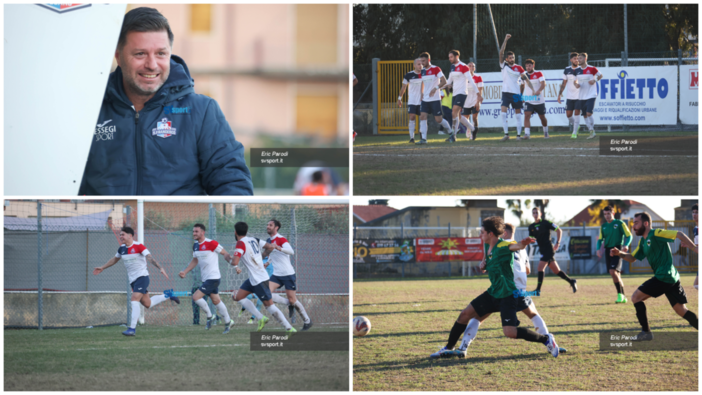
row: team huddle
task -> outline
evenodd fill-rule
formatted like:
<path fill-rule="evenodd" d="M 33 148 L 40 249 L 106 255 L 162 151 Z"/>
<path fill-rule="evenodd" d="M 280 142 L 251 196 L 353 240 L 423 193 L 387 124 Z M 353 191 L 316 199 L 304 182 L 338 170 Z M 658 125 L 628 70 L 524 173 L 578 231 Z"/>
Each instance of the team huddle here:
<path fill-rule="evenodd" d="M 283 225 L 273 218 L 267 225 L 268 241 L 248 236 L 248 225 L 244 222 L 235 223 L 235 233 L 236 243 L 232 256 L 227 252 L 220 243 L 205 237 L 206 226 L 197 223 L 193 227 L 193 256 L 187 267 L 178 274 L 183 279 L 189 272 L 199 265 L 203 284 L 192 295 L 193 300 L 207 315 L 206 329 L 210 329 L 216 319 L 204 298 L 208 295 L 220 316 L 224 319 L 224 334 L 229 332 L 233 324 L 225 305 L 219 296 L 220 275 L 218 255 L 222 255 L 226 261 L 236 268 L 237 275 L 242 273 L 241 264 L 248 270 L 249 277 L 231 297 L 258 320 L 258 331 L 262 330 L 270 319 L 258 311 L 248 295 L 255 294 L 268 311 L 285 329 L 290 334 L 297 332 L 274 303 L 282 304 L 289 307 L 289 318 L 293 319 L 296 310 L 304 320 L 303 331 L 310 330 L 312 323 L 304 307 L 296 297 L 296 274 L 289 257 L 295 253 L 287 239 L 277 232 Z M 94 269 L 93 274 L 97 275 L 120 260 L 124 262 L 132 289 L 131 306 L 131 319 L 127 330 L 122 333 L 127 336 L 135 336 L 136 328 L 140 313 L 140 305 L 149 308 L 167 300 L 180 304 L 179 298 L 168 291 L 150 298 L 148 293 L 149 277 L 147 262 L 151 263 L 168 279 L 166 272 L 155 260 L 144 245 L 134 240 L 134 230 L 129 227 L 122 227 L 119 237 L 121 244 L 116 255 L 104 265 Z M 287 299 L 272 291 L 285 286 Z M 265 269 L 270 264 L 273 268 L 272 275 Z M 264 257 L 268 257 L 268 262 L 264 264 Z"/>
<path fill-rule="evenodd" d="M 409 125 L 410 143 L 427 144 L 428 116 L 433 115 L 437 124 L 450 133 L 447 142 L 455 142 L 458 129 L 463 125 L 470 134 L 466 134 L 469 140 L 476 140 L 478 131 L 478 118 L 484 85 L 481 76 L 475 73 L 476 65 L 472 62 L 465 64 L 460 59 L 460 52 L 452 49 L 447 56 L 452 66 L 447 80 L 440 67 L 431 64 L 431 58 L 429 52 L 423 52 L 414 62 L 414 69 L 404 76 L 398 100 L 398 106 L 402 107 L 402 96 L 408 91 L 407 110 L 409 114 Z M 499 51 L 499 61 L 502 77 L 501 117 L 504 135 L 501 141 L 509 140 L 508 110 L 511 106 L 515 113 L 517 140 L 531 139 L 531 117 L 535 113 L 539 116 L 545 138 L 549 138 L 544 92 L 546 81 L 543 72 L 535 70 L 535 60 L 527 59 L 523 67 L 515 63 L 515 54 L 511 51 L 506 51 L 507 41 L 512 37 L 508 33 Z M 566 113 L 572 132 L 571 139 L 577 138 L 581 115 L 590 133 L 588 140 L 595 137 L 593 113 L 597 94 L 597 83 L 603 76 L 595 67 L 587 65 L 587 53 L 571 53 L 570 58 L 571 66 L 566 67 L 557 101 L 560 105 L 562 94 L 566 91 Z M 453 93 L 451 113 L 452 123 L 447 122 L 441 107 L 441 90 L 449 90 Z M 419 131 L 422 138 L 416 143 L 414 139 L 417 115 L 419 115 Z M 472 115 L 472 121 L 466 117 Z"/>
<path fill-rule="evenodd" d="M 494 313 L 500 313 L 503 334 L 510 338 L 543 344 L 552 356 L 556 357 L 567 350 L 558 346 L 553 335 L 549 333 L 546 324 L 537 311 L 531 296 L 540 296 L 544 275 L 544 270 L 547 265 L 564 280 L 568 282 L 575 294 L 578 290 L 577 281 L 568 277 L 557 265 L 554 256 L 560 245 L 562 231 L 555 224 L 541 218 L 542 212 L 538 207 L 533 209 L 535 222 L 529 226 L 529 236 L 518 242 L 513 239 L 515 228 L 500 217 L 491 217 L 483 220 L 480 236 L 484 244 L 485 257 L 479 268 L 487 273 L 490 281 L 490 288 L 473 300 L 459 315 L 450 331 L 446 345 L 429 357 L 433 358 L 466 357 L 468 348 L 475 338 L 482 322 Z M 652 341 L 653 336 L 646 312 L 645 300 L 665 295 L 674 311 L 698 330 L 698 319 L 696 314 L 686 308 L 687 298 L 681 283 L 679 274 L 674 265 L 670 244 L 677 240 L 685 247 L 697 253 L 698 227 L 694 228 L 694 243 L 684 232 L 651 228 L 652 221 L 649 213 L 641 212 L 634 216 L 633 231 L 641 238 L 637 247 L 632 254 L 627 253 L 632 236 L 625 222 L 613 218 L 611 205 L 604 209 L 605 221 L 601 227 L 597 245 L 598 253 L 604 243 L 606 254 L 606 263 L 619 295 L 615 303 L 626 303 L 621 276 L 621 259 L 631 262 L 647 260 L 655 275 L 642 284 L 632 296 L 637 318 L 642 330 L 636 337 L 636 341 Z M 524 249 L 535 241 L 542 255 L 539 264 L 538 288 L 530 293 L 526 291 L 527 276 L 530 272 L 529 259 Z M 522 312 L 532 321 L 535 331 L 520 326 L 517 312 Z M 694 205 L 692 209 L 693 221 L 698 222 L 698 205 Z M 557 232 L 557 241 L 555 246 L 551 244 L 550 230 Z M 461 345 L 456 350 L 456 345 L 463 334 Z M 698 289 L 698 278 L 693 286 Z"/>

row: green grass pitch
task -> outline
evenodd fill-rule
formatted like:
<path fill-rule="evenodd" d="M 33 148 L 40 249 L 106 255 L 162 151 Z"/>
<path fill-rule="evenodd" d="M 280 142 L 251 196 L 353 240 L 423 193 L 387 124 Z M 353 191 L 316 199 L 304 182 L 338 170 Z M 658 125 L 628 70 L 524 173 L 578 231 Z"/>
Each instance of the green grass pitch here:
<path fill-rule="evenodd" d="M 428 136 L 428 144 L 421 146 L 408 143 L 409 135 L 379 136 L 357 136 L 353 150 L 354 195 L 508 195 L 527 194 L 568 195 L 600 195 L 613 193 L 633 195 L 696 195 L 698 191 L 698 156 L 599 156 L 599 138 L 587 140 L 588 133 L 581 132 L 576 140 L 571 139 L 569 132 L 550 132 L 551 139 L 544 139 L 540 127 L 535 127 L 530 140 L 516 141 L 516 132 L 512 128 L 509 142 L 500 142 L 503 133 L 479 133 L 477 141 L 470 141 L 462 134 L 454 144 L 444 142 L 447 136 L 434 134 Z M 663 137 L 696 135 L 696 132 L 659 132 L 615 133 L 599 132 L 597 136 L 616 137 Z"/>
<path fill-rule="evenodd" d="M 698 351 L 627 351 L 607 352 L 599 351 L 598 333 L 605 330 L 641 331 L 632 303 L 615 304 L 616 291 L 610 276 L 578 276 L 579 291 L 574 295 L 568 284 L 556 276 L 546 276 L 541 296 L 532 299 L 557 343 L 569 351 L 554 359 L 543 345 L 507 338 L 503 335 L 498 314 L 493 314 L 482 325 L 465 358 L 429 360 L 429 355 L 445 345 L 450 330 L 460 311 L 489 286 L 489 280 L 482 276 L 469 279 L 425 279 L 398 281 L 354 281 L 354 316 L 363 315 L 371 321 L 372 329 L 368 336 L 353 339 L 353 390 L 358 391 L 698 391 Z M 698 332 L 672 310 L 666 298 L 662 297 L 646 301 L 649 321 L 653 332 Z M 685 273 L 680 279 L 688 296 L 688 308 L 699 315 L 697 290 L 692 286 L 695 276 Z M 626 293 L 629 297 L 650 275 L 627 275 L 623 278 Z M 533 329 L 532 321 L 519 312 L 520 325 Z M 535 286 L 534 276 L 530 276 L 529 290 Z"/>

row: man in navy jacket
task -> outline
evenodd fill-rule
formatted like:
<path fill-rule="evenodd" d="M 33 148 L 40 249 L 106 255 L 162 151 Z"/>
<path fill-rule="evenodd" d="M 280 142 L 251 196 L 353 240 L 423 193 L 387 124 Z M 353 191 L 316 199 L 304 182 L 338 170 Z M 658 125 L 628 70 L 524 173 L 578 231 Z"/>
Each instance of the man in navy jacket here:
<path fill-rule="evenodd" d="M 245 163 L 243 145 L 237 141 L 216 100 L 194 93 L 194 82 L 184 61 L 171 53 L 173 38 L 167 19 L 155 9 L 142 7 L 130 11 L 125 16 L 115 56 L 119 67 L 110 75 L 79 193 L 87 195 L 253 195 L 253 189 L 250 172 Z"/>

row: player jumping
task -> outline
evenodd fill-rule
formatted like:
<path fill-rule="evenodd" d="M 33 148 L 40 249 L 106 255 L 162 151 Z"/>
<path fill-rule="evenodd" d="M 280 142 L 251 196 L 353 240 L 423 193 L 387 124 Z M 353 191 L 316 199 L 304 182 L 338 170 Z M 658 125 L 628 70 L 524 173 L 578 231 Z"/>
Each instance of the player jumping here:
<path fill-rule="evenodd" d="M 402 86 L 398 99 L 398 106 L 402 108 L 402 98 L 409 85 L 407 109 L 409 116 L 409 130 L 410 138 L 409 143 L 415 143 L 414 136 L 416 125 L 416 115 L 420 115 L 420 107 L 422 99 L 422 60 L 418 58 L 414 60 L 414 70 L 406 73 L 403 79 Z"/>
<path fill-rule="evenodd" d="M 624 293 L 624 285 L 621 276 L 622 261 L 620 257 L 610 255 L 611 248 L 617 248 L 624 252 L 628 252 L 628 248 L 632 240 L 632 236 L 625 222 L 618 219 L 614 219 L 612 206 L 606 206 L 603 210 L 604 217 L 606 221 L 601 225 L 599 237 L 597 243 L 597 254 L 598 258 L 602 258 L 601 246 L 604 239 L 606 265 L 613 279 L 618 295 L 617 299 L 614 303 L 625 303 L 628 301 Z"/>
<path fill-rule="evenodd" d="M 596 67 L 587 65 L 587 53 L 580 53 L 578 56 L 580 66 L 582 70 L 574 82 L 575 87 L 579 89 L 579 100 L 576 104 L 576 108 L 580 110 L 584 118 L 590 132 L 588 139 L 591 139 L 595 137 L 593 112 L 597 95 L 597 88 L 596 83 L 603 77 Z M 574 130 L 579 127 L 579 116 L 574 121 Z"/>
<path fill-rule="evenodd" d="M 150 298 L 148 293 L 149 279 L 149 275 L 147 267 L 147 261 L 153 265 L 169 280 L 168 276 L 165 271 L 156 261 L 151 255 L 148 249 L 143 244 L 133 240 L 134 230 L 130 227 L 123 227 L 120 232 L 119 239 L 122 244 L 119 248 L 117 254 L 103 266 L 94 268 L 93 274 L 97 275 L 107 268 L 112 266 L 122 259 L 125 265 L 132 290 L 131 303 L 131 322 L 127 330 L 121 333 L 126 336 L 135 336 L 135 331 L 140 314 L 140 305 L 149 308 L 155 306 L 169 299 L 180 305 L 180 299 L 167 293 Z"/>
<path fill-rule="evenodd" d="M 217 254 L 221 254 L 227 262 L 232 262 L 232 257 L 217 241 L 206 238 L 205 233 L 206 229 L 205 225 L 198 223 L 193 226 L 193 238 L 195 242 L 193 246 L 193 258 L 185 269 L 178 274 L 182 279 L 199 264 L 201 274 L 202 284 L 192 296 L 194 302 L 206 313 L 207 317 L 206 329 L 209 330 L 212 326 L 215 320 L 211 311 L 203 296 L 209 296 L 220 315 L 224 318 L 225 324 L 225 328 L 223 334 L 229 333 L 233 322 L 228 313 L 226 306 L 218 295 L 218 289 L 221 279 L 221 275 L 219 269 L 219 263 Z"/>
<path fill-rule="evenodd" d="M 557 100 L 560 105 L 561 103 L 561 97 L 567 86 L 566 97 L 566 113 L 572 133 L 571 138 L 575 139 L 577 136 L 578 130 L 574 128 L 574 121 L 577 117 L 579 124 L 580 110 L 576 108 L 576 104 L 579 97 L 579 92 L 574 83 L 582 70 L 579 66 L 578 57 L 578 53 L 574 52 L 570 54 L 571 66 L 566 67 L 563 74 L 563 81 L 561 85 Z"/>
<path fill-rule="evenodd" d="M 526 105 L 524 122 L 525 130 L 525 139 L 530 139 L 530 120 L 533 113 L 536 112 L 540 118 L 544 134 L 544 138 L 549 138 L 547 120 L 545 116 L 545 100 L 543 92 L 546 86 L 545 79 L 541 71 L 534 71 L 535 61 L 531 59 L 527 59 L 525 65 L 527 73 L 526 74 L 536 91 L 533 90 L 528 86 L 522 83 L 521 88 L 524 94 L 524 100 Z"/>
<path fill-rule="evenodd" d="M 565 272 L 561 271 L 559 266 L 554 258 L 555 254 L 559 247 L 562 235 L 562 230 L 555 224 L 542 217 L 542 213 L 540 207 L 534 207 L 532 212 L 535 222 L 528 226 L 529 236 L 535 238 L 542 256 L 539 263 L 538 270 L 537 296 L 539 296 L 544 278 L 544 273 L 546 266 L 550 267 L 552 271 L 571 285 L 574 293 L 577 292 L 577 280 L 570 278 Z M 557 239 L 555 247 L 551 243 L 551 238 L 550 234 L 551 230 L 555 230 L 557 235 Z"/>
<path fill-rule="evenodd" d="M 427 117 L 429 113 L 433 114 L 437 123 L 441 125 L 451 134 L 453 133 L 449 124 L 443 117 L 441 106 L 441 99 L 440 92 L 438 88 L 439 84 L 446 84 L 446 79 L 440 67 L 432 65 L 430 61 L 430 53 L 424 52 L 418 56 L 422 61 L 424 69 L 422 72 L 422 80 L 424 85 L 423 92 L 423 96 L 420 108 L 420 126 L 421 140 L 416 144 L 427 144 L 426 140 L 428 129 Z"/>
<path fill-rule="evenodd" d="M 535 90 L 530 81 L 526 76 L 525 71 L 521 66 L 515 64 L 515 55 L 512 51 L 505 52 L 507 42 L 511 35 L 507 34 L 499 53 L 499 62 L 503 78 L 501 111 L 502 117 L 503 128 L 505 136 L 500 141 L 505 141 L 509 140 L 507 113 L 508 107 L 511 105 L 514 110 L 517 123 L 517 140 L 521 140 L 521 134 L 523 119 L 521 112 L 523 107 L 520 93 L 520 89 L 517 82 L 520 77 L 534 92 Z"/>
<path fill-rule="evenodd" d="M 654 276 L 642 284 L 632 295 L 632 301 L 636 310 L 636 315 L 642 328 L 642 332 L 636 336 L 638 341 L 648 341 L 653 339 L 653 335 L 650 329 L 647 317 L 645 300 L 651 297 L 656 298 L 665 294 L 675 312 L 689 322 L 694 328 L 698 330 L 698 319 L 696 314 L 686 308 L 687 299 L 685 292 L 680 282 L 680 276 L 673 264 L 673 259 L 669 244 L 679 239 L 682 246 L 689 248 L 697 253 L 697 247 L 684 233 L 672 230 L 651 229 L 651 219 L 649 213 L 641 212 L 634 215 L 634 232 L 641 238 L 637 247 L 631 255 L 614 247 L 609 253 L 613 256 L 620 256 L 625 260 L 630 263 L 647 258 L 650 265 L 654 272 Z"/>

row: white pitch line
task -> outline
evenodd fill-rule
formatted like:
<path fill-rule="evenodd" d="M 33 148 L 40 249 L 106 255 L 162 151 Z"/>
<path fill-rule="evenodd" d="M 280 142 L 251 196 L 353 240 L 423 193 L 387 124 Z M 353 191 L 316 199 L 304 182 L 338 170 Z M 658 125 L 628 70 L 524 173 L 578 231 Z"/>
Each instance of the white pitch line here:
<path fill-rule="evenodd" d="M 530 157 L 538 156 L 539 157 L 585 157 L 608 158 L 680 158 L 697 158 L 697 155 L 631 155 L 599 155 L 577 154 L 545 154 L 541 153 L 531 154 L 511 154 L 507 153 L 503 154 L 463 153 L 464 154 L 446 153 L 440 153 L 401 154 L 377 154 L 355 153 L 354 156 L 367 156 L 390 157 L 420 157 L 424 156 L 431 157 L 435 156 L 439 157 L 472 156 L 495 156 L 502 157 L 507 156 Z"/>
<path fill-rule="evenodd" d="M 186 345 L 180 346 L 176 345 L 172 346 L 154 346 L 148 348 L 157 349 L 162 349 L 185 348 L 205 348 L 228 347 L 243 347 L 249 345 L 243 344 L 221 344 L 219 345 Z M 75 349 L 63 349 L 60 351 L 88 351 L 103 350 L 120 349 L 124 350 L 137 349 L 144 349 L 144 347 L 123 347 L 119 348 L 97 348 Z"/>

